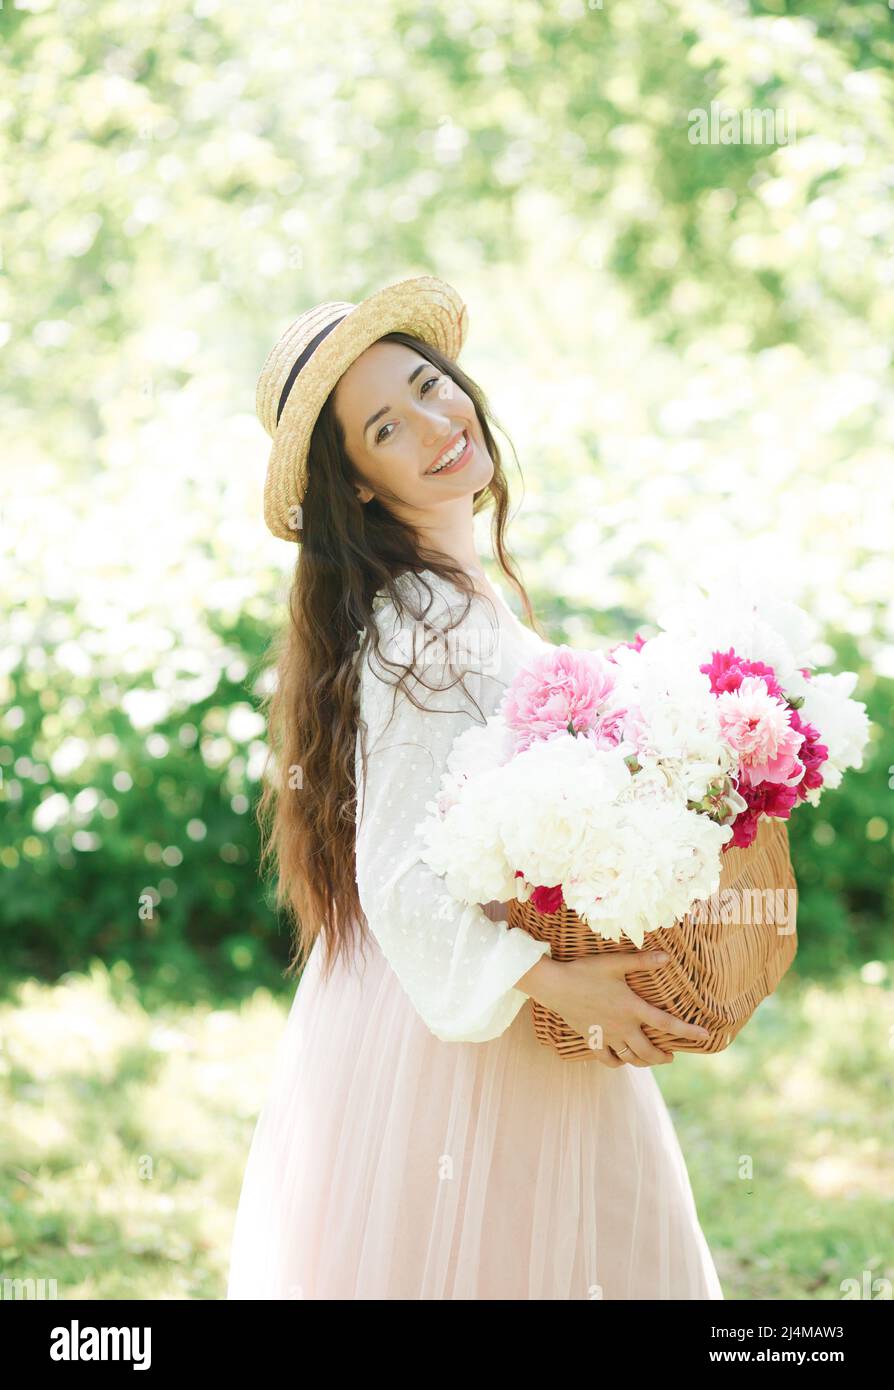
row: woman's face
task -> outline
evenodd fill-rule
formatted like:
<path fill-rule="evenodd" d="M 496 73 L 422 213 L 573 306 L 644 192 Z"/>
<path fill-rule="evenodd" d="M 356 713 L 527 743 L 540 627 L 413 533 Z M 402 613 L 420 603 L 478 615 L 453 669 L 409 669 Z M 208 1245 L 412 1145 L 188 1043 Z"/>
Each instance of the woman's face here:
<path fill-rule="evenodd" d="M 416 351 L 400 343 L 379 341 L 363 352 L 342 376 L 335 389 L 333 405 L 345 434 L 348 455 L 362 481 L 357 494 L 364 503 L 384 489 L 399 498 L 410 520 L 424 520 L 422 515 L 464 498 L 470 512 L 473 494 L 485 487 L 493 475 L 493 467 L 471 398 Z M 436 465 L 458 449 L 451 465 L 434 474 L 431 469 Z"/>

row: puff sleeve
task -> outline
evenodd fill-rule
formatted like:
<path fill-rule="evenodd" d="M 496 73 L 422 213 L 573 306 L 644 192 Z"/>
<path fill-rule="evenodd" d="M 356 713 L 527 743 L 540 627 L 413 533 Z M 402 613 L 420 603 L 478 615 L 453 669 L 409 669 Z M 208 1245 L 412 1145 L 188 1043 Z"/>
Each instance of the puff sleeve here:
<path fill-rule="evenodd" d="M 364 777 L 360 754 L 362 731 L 358 728 L 356 767 L 356 875 L 360 904 L 370 930 L 418 1013 L 432 1033 L 443 1041 L 488 1041 L 506 1030 L 529 996 L 514 985 L 550 948 L 524 931 L 490 919 L 483 906 L 462 904 L 447 893 L 444 882 L 421 858 L 421 838 L 413 831 L 428 813 L 426 804 L 435 798 L 453 739 L 473 722 L 481 725 L 496 706 L 505 686 L 488 662 L 454 658 L 454 672 L 448 673 L 442 657 L 429 658 L 411 645 L 412 620 L 400 616 L 389 600 L 377 611 L 382 653 L 398 670 L 381 667 L 371 647 L 360 667 L 357 686 L 360 718 L 366 729 L 366 771 Z M 395 683 L 399 673 L 413 657 L 413 669 L 405 679 L 414 699 Z M 451 684 L 459 668 L 466 684 Z"/>

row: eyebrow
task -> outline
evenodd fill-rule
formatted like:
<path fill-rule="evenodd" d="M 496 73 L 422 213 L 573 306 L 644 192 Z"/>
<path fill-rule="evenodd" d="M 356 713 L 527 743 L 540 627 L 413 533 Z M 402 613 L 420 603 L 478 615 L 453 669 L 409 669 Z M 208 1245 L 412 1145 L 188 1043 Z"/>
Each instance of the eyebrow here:
<path fill-rule="evenodd" d="M 393 408 L 389 405 L 385 405 L 369 417 L 363 428 L 363 437 L 365 438 L 367 432 L 372 425 L 382 416 Z M 431 367 L 431 363 L 423 361 L 412 371 L 407 380 L 408 384 L 411 385 L 419 374 L 427 367 Z"/>

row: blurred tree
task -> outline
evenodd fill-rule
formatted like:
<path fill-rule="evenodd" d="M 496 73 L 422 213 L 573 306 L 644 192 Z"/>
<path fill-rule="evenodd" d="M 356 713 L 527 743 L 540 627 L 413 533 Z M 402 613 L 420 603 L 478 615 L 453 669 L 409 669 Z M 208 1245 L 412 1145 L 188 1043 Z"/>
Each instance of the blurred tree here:
<path fill-rule="evenodd" d="M 892 858 L 890 693 L 894 667 L 891 321 L 894 306 L 891 11 L 885 4 L 748 4 L 741 0 L 474 0 L 392 0 L 379 6 L 271 5 L 262 14 L 217 0 L 159 0 L 136 9 L 117 0 L 25 0 L 0 10 L 3 51 L 0 327 L 6 360 L 0 391 L 8 425 L 0 509 L 0 592 L 10 611 L 0 744 L 6 819 L 1 899 L 8 958 L 49 973 L 95 952 L 184 965 L 193 950 L 207 951 L 237 978 L 256 977 L 275 924 L 258 885 L 251 813 L 263 736 L 253 724 L 267 639 L 282 617 L 284 571 L 295 554 L 262 531 L 260 497 L 268 442 L 254 417 L 254 380 L 271 342 L 300 308 L 324 298 L 356 298 L 403 275 L 433 270 L 460 286 L 471 306 L 469 362 L 521 444 L 528 479 L 512 542 L 555 637 L 584 643 L 649 623 L 667 586 L 747 554 L 824 623 L 824 665 L 854 668 L 878 728 L 870 762 L 792 831 L 818 952 L 888 950 Z M 693 143 L 694 112 L 781 112 L 786 143 Z M 155 918 L 138 916 L 145 889 L 159 893 Z M 270 960 L 285 960 L 286 935 L 278 934 Z"/>

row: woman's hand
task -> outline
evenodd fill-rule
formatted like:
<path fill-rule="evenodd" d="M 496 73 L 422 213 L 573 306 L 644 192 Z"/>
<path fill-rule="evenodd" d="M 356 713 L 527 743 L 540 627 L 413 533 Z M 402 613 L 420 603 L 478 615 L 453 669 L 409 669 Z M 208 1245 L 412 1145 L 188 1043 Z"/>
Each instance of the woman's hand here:
<path fill-rule="evenodd" d="M 619 951 L 602 953 L 564 962 L 543 957 L 518 985 L 539 1002 L 560 1015 L 590 1046 L 594 1059 L 607 1066 L 616 1067 L 628 1062 L 636 1066 L 658 1065 L 673 1061 L 674 1054 L 662 1050 L 650 1042 L 641 1029 L 643 1024 L 687 1038 L 702 1040 L 710 1036 L 706 1030 L 678 1019 L 668 1012 L 642 999 L 626 982 L 626 973 L 656 969 L 669 957 L 661 951 Z"/>

